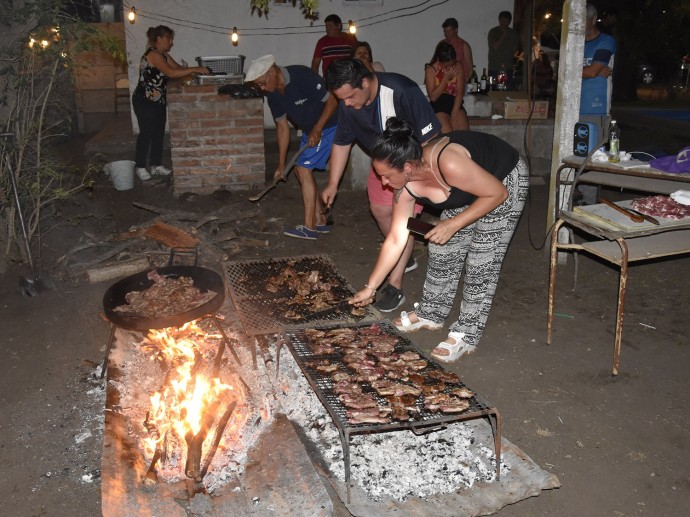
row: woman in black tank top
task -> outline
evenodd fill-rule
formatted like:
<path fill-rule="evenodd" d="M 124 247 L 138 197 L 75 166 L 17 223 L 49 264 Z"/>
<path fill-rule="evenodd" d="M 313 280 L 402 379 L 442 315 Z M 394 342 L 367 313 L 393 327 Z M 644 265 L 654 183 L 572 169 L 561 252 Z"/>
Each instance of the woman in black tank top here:
<path fill-rule="evenodd" d="M 494 135 L 462 131 L 438 137 L 422 148 L 408 123 L 396 118 L 391 118 L 371 154 L 373 164 L 383 183 L 397 190 L 391 227 L 366 286 L 354 296 L 350 303 L 360 306 L 371 303 L 378 287 L 399 258 L 409 234 L 407 227 L 408 218 L 412 217 L 415 200 L 442 210 L 440 221 L 423 236 L 429 241 L 429 262 L 422 300 L 411 313 L 404 312 L 394 323 L 402 332 L 441 328 L 453 305 L 458 283 L 465 268 L 462 303 L 458 321 L 449 325 L 449 336 L 434 349 L 432 356 L 441 361 L 451 361 L 474 351 L 484 329 L 497 283 L 502 261 L 525 203 L 528 185 L 528 172 L 515 149 Z"/>

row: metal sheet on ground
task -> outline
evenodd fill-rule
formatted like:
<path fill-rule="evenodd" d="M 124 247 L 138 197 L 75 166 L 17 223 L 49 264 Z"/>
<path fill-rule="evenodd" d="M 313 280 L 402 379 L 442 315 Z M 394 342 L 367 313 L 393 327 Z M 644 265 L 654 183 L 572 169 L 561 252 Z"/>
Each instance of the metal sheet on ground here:
<path fill-rule="evenodd" d="M 477 484 L 471 487 L 452 494 L 439 494 L 423 499 L 410 497 L 407 501 L 386 500 L 379 502 L 370 500 L 364 491 L 355 484 L 351 489 L 351 503 L 345 506 L 356 517 L 398 517 L 402 515 L 409 517 L 427 517 L 431 515 L 438 517 L 476 516 L 489 515 L 495 513 L 505 506 L 539 495 L 541 491 L 560 487 L 560 482 L 555 474 L 543 470 L 522 450 L 504 438 L 502 442 L 502 459 L 511 467 L 508 473 L 502 474 L 501 481 Z M 491 437 L 491 428 L 485 421 L 468 421 L 463 425 L 474 426 L 479 440 L 489 441 Z M 331 483 L 342 501 L 347 501 L 345 484 L 331 479 Z"/>

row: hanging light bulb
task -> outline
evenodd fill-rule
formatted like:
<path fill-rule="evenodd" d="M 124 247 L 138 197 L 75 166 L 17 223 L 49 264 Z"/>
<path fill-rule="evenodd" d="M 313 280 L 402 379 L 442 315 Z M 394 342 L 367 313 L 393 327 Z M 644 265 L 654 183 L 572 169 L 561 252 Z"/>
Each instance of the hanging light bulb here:
<path fill-rule="evenodd" d="M 351 20 L 349 20 L 348 23 L 348 29 L 351 34 L 355 34 L 357 30 L 357 29 L 354 22 Z"/>
<path fill-rule="evenodd" d="M 238 45 L 238 41 L 239 39 L 237 27 L 234 27 L 232 32 L 231 39 L 233 43 L 234 47 Z"/>
<path fill-rule="evenodd" d="M 48 40 L 44 39 L 40 41 L 40 43 L 43 48 L 47 48 L 49 45 L 50 44 Z"/>
<path fill-rule="evenodd" d="M 32 37 L 31 37 L 28 44 L 29 48 L 33 48 L 36 42 L 36 40 Z"/>
<path fill-rule="evenodd" d="M 135 7 L 132 7 L 129 12 L 128 15 L 128 20 L 130 24 L 134 24 L 136 19 L 136 11 Z"/>

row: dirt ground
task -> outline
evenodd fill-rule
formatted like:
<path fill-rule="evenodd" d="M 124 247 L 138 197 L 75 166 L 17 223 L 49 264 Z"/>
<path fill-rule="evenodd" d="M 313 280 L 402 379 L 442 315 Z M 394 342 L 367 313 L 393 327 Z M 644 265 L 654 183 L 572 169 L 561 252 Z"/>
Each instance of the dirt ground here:
<path fill-rule="evenodd" d="M 620 375 L 611 377 L 618 270 L 585 256 L 580 260 L 578 286 L 573 292 L 573 259 L 559 269 L 554 345 L 546 346 L 548 258 L 543 245 L 547 191 L 543 178 L 534 178 L 529 202 L 507 255 L 489 321 L 477 353 L 449 367 L 502 413 L 504 436 L 528 454 L 542 468 L 556 474 L 563 486 L 500 510 L 501 516 L 559 515 L 564 516 L 599 515 L 685 515 L 690 504 L 690 476 L 687 464 L 690 441 L 687 395 L 690 391 L 688 324 L 688 256 L 633 265 L 629 274 Z M 173 198 L 169 183 L 164 180 L 118 193 L 103 177 L 99 177 L 93 196 L 82 195 L 57 208 L 53 227 L 41 244 L 40 271 L 55 281 L 57 289 L 27 299 L 20 295 L 16 280 L 28 270 L 20 265 L 0 279 L 0 341 L 4 358 L 0 365 L 0 462 L 5 473 L 0 478 L 0 514 L 28 516 L 99 515 L 103 385 L 92 377 L 96 365 L 101 362 L 110 329 L 102 314 L 102 296 L 111 282 L 91 284 L 83 278 L 69 278 L 55 261 L 87 235 L 110 236 L 152 217 L 133 207 L 133 201 L 206 213 L 228 202 L 244 199 L 249 193 Z M 300 222 L 301 206 L 296 182 L 292 179 L 269 194 L 260 205 L 270 225 L 262 237 L 270 240 L 267 248 L 249 248 L 232 259 L 327 253 L 351 284 L 358 287 L 366 281 L 381 241 L 367 209 L 365 192 L 341 192 L 334 210 L 335 231 L 312 242 L 283 237 L 281 228 Z M 406 310 L 420 297 L 426 263 L 426 248 L 420 243 L 414 251 L 421 267 L 405 277 Z M 423 331 L 411 337 L 426 355 L 445 335 L 444 331 Z M 82 151 L 77 141 L 72 149 L 76 156 Z"/>

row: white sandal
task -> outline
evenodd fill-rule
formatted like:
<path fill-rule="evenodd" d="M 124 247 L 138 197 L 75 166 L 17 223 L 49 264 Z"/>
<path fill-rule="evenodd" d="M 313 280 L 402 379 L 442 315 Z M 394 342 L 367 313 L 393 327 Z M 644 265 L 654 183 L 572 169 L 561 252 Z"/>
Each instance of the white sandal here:
<path fill-rule="evenodd" d="M 399 331 L 405 333 L 414 332 L 420 329 L 437 330 L 442 328 L 444 324 L 432 322 L 432 321 L 418 316 L 414 311 L 409 313 L 405 311 L 402 311 L 399 319 L 393 320 L 393 323 Z M 415 322 L 411 322 L 410 317 L 413 313 L 418 320 Z M 415 309 L 418 305 L 418 303 L 414 303 Z"/>
<path fill-rule="evenodd" d="M 456 360 L 463 355 L 472 353 L 476 351 L 476 345 L 469 345 L 463 341 L 465 334 L 460 332 L 450 332 L 446 340 L 438 344 L 436 348 L 432 351 L 431 356 L 435 359 L 442 362 L 451 362 Z M 433 352 L 439 349 L 448 351 L 448 355 L 442 355 Z M 456 342 L 454 343 L 449 343 L 450 338 Z"/>

